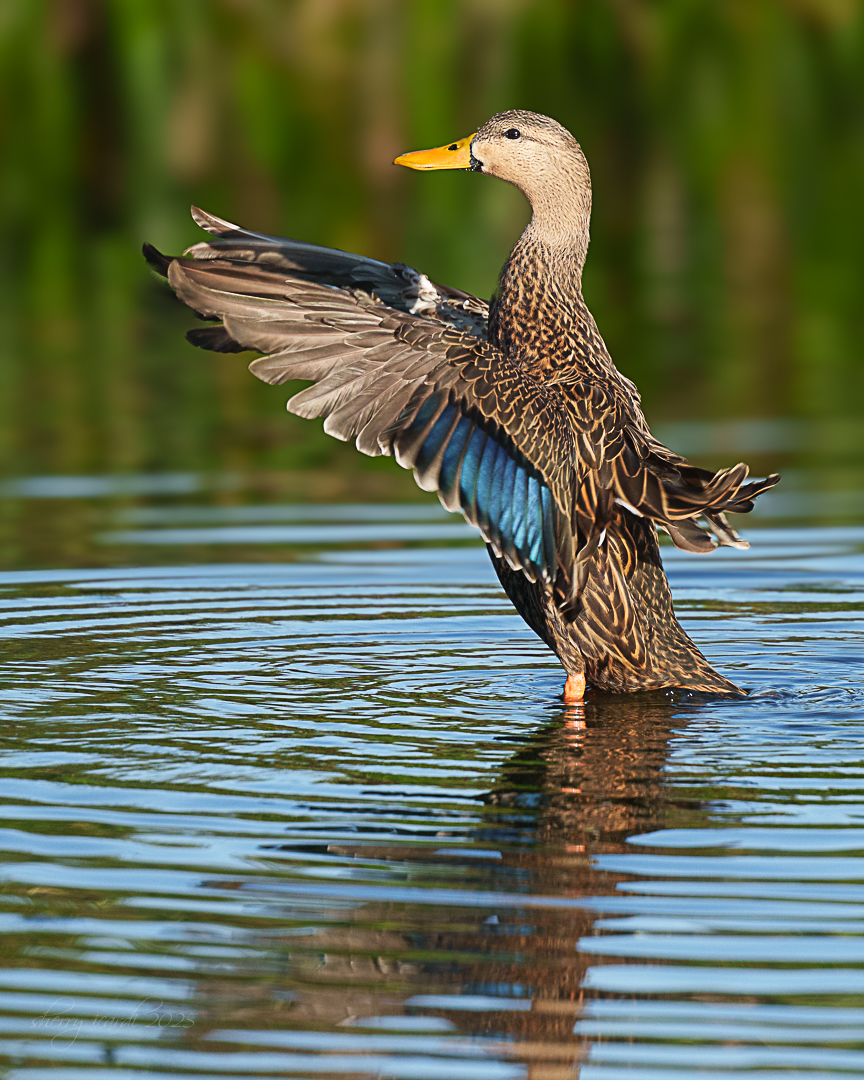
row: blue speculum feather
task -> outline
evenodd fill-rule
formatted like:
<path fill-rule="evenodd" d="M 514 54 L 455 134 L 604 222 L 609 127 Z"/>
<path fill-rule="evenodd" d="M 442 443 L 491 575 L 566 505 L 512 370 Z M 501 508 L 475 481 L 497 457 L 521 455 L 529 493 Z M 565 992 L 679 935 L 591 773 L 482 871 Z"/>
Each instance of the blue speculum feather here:
<path fill-rule="evenodd" d="M 421 470 L 429 465 L 447 441 L 441 460 L 438 487 L 445 497 L 452 494 L 458 479 L 460 503 L 464 510 L 476 513 L 477 521 L 497 543 L 517 553 L 521 561 L 551 570 L 555 561 L 553 516 L 554 504 L 549 488 L 519 463 L 510 451 L 464 416 L 458 418 L 458 407 L 449 404 L 432 426 L 417 454 L 416 467 Z M 437 397 L 433 397 L 422 406 L 411 425 L 411 430 L 421 430 L 431 419 L 439 405 Z"/>
<path fill-rule="evenodd" d="M 439 479 L 439 490 L 446 495 L 450 494 L 454 488 L 463 451 L 469 438 L 477 430 L 467 417 L 462 417 L 457 424 L 455 429 L 443 454 Z"/>
<path fill-rule="evenodd" d="M 433 426 L 423 443 L 418 453 L 416 461 L 416 467 L 421 470 L 428 465 L 440 448 L 449 430 L 454 418 L 455 412 L 454 407 L 446 407 Z M 422 408 L 411 427 L 422 427 L 429 419 L 433 411 L 432 409 L 423 420 L 419 414 L 423 412 Z"/>
<path fill-rule="evenodd" d="M 529 476 L 527 493 L 528 501 L 526 518 L 528 527 L 527 531 L 528 553 L 531 560 L 538 565 L 543 563 L 543 522 L 542 515 L 543 511 L 540 493 L 540 485 L 537 479 Z"/>
<path fill-rule="evenodd" d="M 489 511 L 489 519 L 494 525 L 497 534 L 500 538 L 502 510 L 505 504 L 503 496 L 505 476 L 510 458 L 502 446 L 496 457 L 490 482 Z"/>
<path fill-rule="evenodd" d="M 513 513 L 514 545 L 516 550 L 523 559 L 527 553 L 526 546 L 528 519 L 527 492 L 528 475 L 523 468 L 519 467 L 514 481 L 513 502 Z"/>
<path fill-rule="evenodd" d="M 517 468 L 515 460 L 508 455 L 505 459 L 505 465 L 501 485 L 499 518 L 498 518 L 500 535 L 505 546 L 512 546 L 515 527 L 514 522 L 514 503 L 513 496 L 514 484 Z"/>
<path fill-rule="evenodd" d="M 490 524 L 491 489 L 496 461 L 499 455 L 499 447 L 493 438 L 489 438 L 486 443 L 478 471 L 476 490 L 476 500 L 478 523 L 484 526 Z M 502 457 L 505 452 L 502 447 L 500 453 Z"/>
<path fill-rule="evenodd" d="M 420 430 L 430 420 L 437 408 L 439 403 L 439 399 L 437 395 L 432 395 L 422 404 L 410 426 L 409 430 Z"/>
<path fill-rule="evenodd" d="M 478 428 L 475 428 L 467 447 L 464 455 L 460 477 L 460 498 L 463 509 L 471 509 L 473 502 L 487 434 Z"/>

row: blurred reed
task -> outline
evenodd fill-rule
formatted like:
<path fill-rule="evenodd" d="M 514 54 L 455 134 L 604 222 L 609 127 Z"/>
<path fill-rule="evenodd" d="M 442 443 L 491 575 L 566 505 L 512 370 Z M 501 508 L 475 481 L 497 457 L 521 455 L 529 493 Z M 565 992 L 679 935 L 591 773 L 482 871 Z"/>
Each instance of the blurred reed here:
<path fill-rule="evenodd" d="M 329 442 L 317 426 L 284 417 L 277 392 L 248 377 L 242 358 L 205 355 L 182 341 L 189 318 L 151 279 L 138 253 L 142 239 L 174 252 L 197 237 L 185 211 L 190 201 L 255 228 L 414 263 L 435 278 L 487 295 L 528 211 L 515 190 L 468 174 L 414 175 L 390 166 L 394 154 L 468 134 L 493 112 L 517 106 L 549 113 L 571 128 L 586 149 L 595 184 L 594 229 L 585 292 L 620 367 L 640 383 L 651 419 L 856 415 L 864 402 L 861 286 L 864 279 L 864 11 L 859 0 L 447 0 L 435 4 L 380 0 L 10 0 L 0 8 L 0 226 L 6 255 L 0 267 L 0 467 L 8 474 L 107 470 L 361 468 L 353 452 Z"/>

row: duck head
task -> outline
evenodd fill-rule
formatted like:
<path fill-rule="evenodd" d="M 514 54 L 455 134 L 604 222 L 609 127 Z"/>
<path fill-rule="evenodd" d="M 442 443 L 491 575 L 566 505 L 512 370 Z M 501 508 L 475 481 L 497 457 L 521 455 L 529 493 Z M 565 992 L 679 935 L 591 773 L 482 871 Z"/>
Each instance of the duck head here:
<path fill-rule="evenodd" d="M 523 110 L 511 110 L 494 115 L 473 135 L 430 150 L 407 153 L 395 159 L 395 163 L 419 170 L 461 169 L 482 172 L 505 180 L 522 190 L 532 205 L 533 217 L 530 227 L 536 238 L 556 247 L 562 243 L 582 249 L 586 248 L 591 205 L 591 183 L 588 165 L 580 145 L 567 129 L 547 116 Z"/>

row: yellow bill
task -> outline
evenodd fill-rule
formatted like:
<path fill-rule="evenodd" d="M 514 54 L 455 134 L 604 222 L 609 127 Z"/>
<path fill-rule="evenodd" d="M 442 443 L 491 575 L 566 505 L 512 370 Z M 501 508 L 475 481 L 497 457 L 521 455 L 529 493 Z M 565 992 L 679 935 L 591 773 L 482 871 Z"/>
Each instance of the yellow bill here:
<path fill-rule="evenodd" d="M 475 133 L 456 142 L 431 149 L 403 154 L 395 159 L 394 164 L 401 165 L 418 170 L 470 169 L 471 165 L 471 143 L 476 133 Z"/>

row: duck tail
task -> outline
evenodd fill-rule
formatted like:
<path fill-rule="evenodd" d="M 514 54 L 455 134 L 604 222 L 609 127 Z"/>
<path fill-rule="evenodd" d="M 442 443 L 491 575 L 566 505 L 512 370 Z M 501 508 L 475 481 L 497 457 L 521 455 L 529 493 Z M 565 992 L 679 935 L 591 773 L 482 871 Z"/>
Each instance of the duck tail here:
<path fill-rule="evenodd" d="M 746 549 L 750 546 L 730 525 L 725 515 L 729 513 L 749 513 L 753 508 L 755 499 L 775 486 L 781 478 L 777 473 L 748 483 L 749 468 L 744 462 L 715 473 L 693 466 L 657 442 L 625 448 L 613 481 L 616 504 L 633 515 L 651 519 L 656 526 L 667 532 L 678 547 L 696 553 L 710 552 L 718 546 Z"/>

